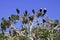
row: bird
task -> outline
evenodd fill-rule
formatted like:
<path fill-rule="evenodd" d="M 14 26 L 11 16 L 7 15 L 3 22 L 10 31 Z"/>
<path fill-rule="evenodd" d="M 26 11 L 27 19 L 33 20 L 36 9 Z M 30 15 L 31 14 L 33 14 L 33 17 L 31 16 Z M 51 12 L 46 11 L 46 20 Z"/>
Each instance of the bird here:
<path fill-rule="evenodd" d="M 9 34 L 11 35 L 11 30 L 9 30 Z"/>
<path fill-rule="evenodd" d="M 16 9 L 17 14 L 21 13 L 20 12 L 18 8 L 16 8 Z"/>
<path fill-rule="evenodd" d="M 45 15 L 47 11 L 46 8 L 44 8 L 42 16 L 44 16 Z"/>
<path fill-rule="evenodd" d="M 42 8 L 40 8 L 40 12 L 42 12 Z"/>
<path fill-rule="evenodd" d="M 11 29 L 14 29 L 12 26 Z"/>
<path fill-rule="evenodd" d="M 22 23 L 24 24 L 25 22 L 25 24 L 28 23 L 28 19 L 25 17 L 23 17 Z"/>
<path fill-rule="evenodd" d="M 38 17 L 42 15 L 41 11 L 40 13 L 39 11 L 36 16 Z"/>
<path fill-rule="evenodd" d="M 42 19 L 43 23 L 45 23 L 47 21 L 44 19 Z"/>
<path fill-rule="evenodd" d="M 8 16 L 8 19 L 11 20 L 11 18 L 12 17 Z"/>
<path fill-rule="evenodd" d="M 5 18 L 3 16 L 1 20 L 5 20 Z"/>
<path fill-rule="evenodd" d="M 36 24 L 39 25 L 39 23 Z"/>
<path fill-rule="evenodd" d="M 47 11 L 45 7 L 44 9 L 44 13 L 48 12 Z"/>
<path fill-rule="evenodd" d="M 35 14 L 35 10 L 33 8 L 32 13 Z"/>
<path fill-rule="evenodd" d="M 37 17 L 42 16 L 42 8 L 40 8 L 37 14 Z"/>
<path fill-rule="evenodd" d="M 34 17 L 33 15 L 29 17 L 29 20 L 33 21 Z"/>
<path fill-rule="evenodd" d="M 24 15 L 26 17 L 28 12 L 27 11 L 26 9 Z"/>

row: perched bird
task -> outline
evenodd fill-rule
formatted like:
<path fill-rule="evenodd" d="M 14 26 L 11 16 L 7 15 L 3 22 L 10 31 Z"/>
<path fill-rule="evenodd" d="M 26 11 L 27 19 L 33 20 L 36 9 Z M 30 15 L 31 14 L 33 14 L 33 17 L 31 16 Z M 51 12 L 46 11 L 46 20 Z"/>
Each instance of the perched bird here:
<path fill-rule="evenodd" d="M 11 29 L 14 29 L 12 26 Z"/>
<path fill-rule="evenodd" d="M 36 24 L 39 25 L 39 23 Z"/>
<path fill-rule="evenodd" d="M 6 24 L 2 22 L 1 24 L 1 28 L 4 30 L 6 30 Z"/>
<path fill-rule="evenodd" d="M 44 19 L 42 19 L 43 23 L 45 23 L 47 21 Z"/>
<path fill-rule="evenodd" d="M 31 16 L 30 15 L 29 20 L 33 21 L 34 17 L 35 16 Z"/>
<path fill-rule="evenodd" d="M 58 20 L 54 20 L 53 22 L 55 27 L 56 26 L 57 26 L 59 22 Z"/>
<path fill-rule="evenodd" d="M 38 12 L 36 16 L 38 17 L 42 15 L 42 13 Z"/>
<path fill-rule="evenodd" d="M 11 37 L 11 30 L 9 30 L 9 33 Z"/>
<path fill-rule="evenodd" d="M 7 27 L 8 29 L 12 23 L 12 21 L 11 20 L 7 20 L 7 25 L 6 23 Z"/>
<path fill-rule="evenodd" d="M 7 23 L 7 21 L 3 16 L 2 21 L 3 25 L 6 25 Z"/>
<path fill-rule="evenodd" d="M 25 24 L 28 23 L 28 19 L 25 17 L 23 17 L 22 23 L 24 24 L 25 22 Z"/>
<path fill-rule="evenodd" d="M 11 17 L 9 15 L 8 18 L 10 21 L 13 21 Z"/>
<path fill-rule="evenodd" d="M 12 23 L 13 21 L 13 19 L 9 16 L 8 15 L 9 22 Z"/>
<path fill-rule="evenodd" d="M 37 17 L 42 16 L 42 9 L 41 7 L 37 14 Z"/>
<path fill-rule="evenodd" d="M 5 20 L 3 16 L 1 20 L 3 20 L 1 21 Z"/>
<path fill-rule="evenodd" d="M 27 9 L 24 14 L 25 18 L 26 17 L 28 12 L 27 13 Z"/>
<path fill-rule="evenodd" d="M 11 20 L 11 17 L 9 15 L 8 19 Z"/>
<path fill-rule="evenodd" d="M 47 8 L 44 8 L 44 12 L 45 14 L 47 10 L 45 9 Z"/>
<path fill-rule="evenodd" d="M 35 10 L 33 8 L 32 13 L 35 14 Z"/>
<path fill-rule="evenodd" d="M 42 12 L 42 8 L 40 8 L 40 12 Z"/>
<path fill-rule="evenodd" d="M 19 9 L 17 7 L 16 12 L 19 14 L 20 13 Z"/>
<path fill-rule="evenodd" d="M 45 15 L 47 11 L 45 7 L 42 15 L 43 17 Z"/>

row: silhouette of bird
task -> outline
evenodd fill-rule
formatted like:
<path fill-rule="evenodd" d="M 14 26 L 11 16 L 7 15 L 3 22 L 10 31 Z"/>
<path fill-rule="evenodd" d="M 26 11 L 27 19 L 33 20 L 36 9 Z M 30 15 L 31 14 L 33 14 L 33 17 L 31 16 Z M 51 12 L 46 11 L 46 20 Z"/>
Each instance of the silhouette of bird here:
<path fill-rule="evenodd" d="M 28 12 L 27 11 L 26 9 L 24 15 L 26 17 Z"/>
<path fill-rule="evenodd" d="M 16 12 L 19 14 L 20 13 L 19 9 L 17 7 Z"/>
<path fill-rule="evenodd" d="M 37 17 L 42 16 L 42 9 L 41 7 L 37 14 Z"/>
<path fill-rule="evenodd" d="M 44 23 L 47 21 L 45 19 L 41 19 L 43 20 L 43 24 Z"/>
<path fill-rule="evenodd" d="M 5 20 L 3 16 L 1 20 Z"/>
<path fill-rule="evenodd" d="M 42 15 L 42 13 L 38 12 L 36 16 L 38 17 Z"/>
<path fill-rule="evenodd" d="M 11 30 L 9 30 L 9 34 L 11 35 Z"/>
<path fill-rule="evenodd" d="M 40 8 L 40 12 L 42 12 L 42 8 Z"/>
<path fill-rule="evenodd" d="M 33 8 L 32 13 L 35 14 L 35 10 Z"/>
<path fill-rule="evenodd" d="M 45 14 L 47 10 L 45 9 L 47 8 L 44 8 L 44 12 Z"/>
<path fill-rule="evenodd" d="M 28 23 L 28 19 L 25 17 L 23 17 L 23 20 L 22 22 L 23 24 L 26 23 L 24 24 Z"/>
<path fill-rule="evenodd" d="M 7 18 L 10 20 L 12 20 L 10 16 Z"/>
<path fill-rule="evenodd" d="M 39 23 L 36 24 L 39 25 Z"/>
<path fill-rule="evenodd" d="M 34 17 L 33 15 L 29 17 L 29 20 L 33 21 Z"/>
<path fill-rule="evenodd" d="M 42 15 L 43 17 L 45 15 L 47 11 L 45 7 Z"/>
<path fill-rule="evenodd" d="M 8 17 L 9 21 L 12 21 L 13 23 L 13 20 L 10 16 Z"/>

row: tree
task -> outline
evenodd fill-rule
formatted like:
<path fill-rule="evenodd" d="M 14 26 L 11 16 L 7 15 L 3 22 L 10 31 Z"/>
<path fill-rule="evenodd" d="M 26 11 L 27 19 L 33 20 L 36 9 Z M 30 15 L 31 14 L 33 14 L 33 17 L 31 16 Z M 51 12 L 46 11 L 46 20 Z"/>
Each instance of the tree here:
<path fill-rule="evenodd" d="M 3 40 L 5 39 L 5 40 L 55 40 L 56 39 L 56 40 L 59 40 L 60 36 L 59 35 L 60 35 L 60 32 L 58 30 L 54 29 L 57 25 L 60 25 L 60 23 L 59 20 L 45 20 L 48 19 L 48 17 L 47 18 L 45 14 L 46 14 L 47 11 L 45 7 L 43 11 L 41 7 L 38 11 L 37 14 L 34 9 L 32 9 L 32 13 L 33 15 L 28 15 L 28 11 L 26 9 L 25 12 L 23 13 L 24 14 L 23 16 L 18 15 L 20 14 L 20 10 L 18 8 L 16 8 L 16 12 L 17 12 L 17 14 L 12 14 L 8 17 L 7 21 L 3 16 L 1 20 L 3 21 L 0 23 L 1 31 L 2 31 L 2 33 L 0 33 L 1 35 L 0 35 L 0 39 Z M 17 23 L 17 21 L 21 21 L 23 23 L 21 24 L 22 26 L 20 27 L 20 29 L 17 30 L 16 28 L 14 28 L 13 23 L 15 25 Z M 9 32 L 7 36 L 6 33 L 4 33 L 6 31 L 7 28 L 10 28 L 10 30 L 8 31 Z M 35 20 L 35 17 L 36 19 L 39 19 L 39 20 Z M 42 19 L 41 23 L 40 23 L 40 20 Z M 35 25 L 35 24 L 37 24 Z M 26 26 L 26 25 L 28 25 Z M 35 14 L 36 13 L 36 14 Z M 46 18 L 45 17 L 46 17 Z M 18 26 L 18 25 L 17 25 Z M 34 26 L 34 27 L 33 27 Z M 58 35 L 57 34 L 58 34 Z"/>

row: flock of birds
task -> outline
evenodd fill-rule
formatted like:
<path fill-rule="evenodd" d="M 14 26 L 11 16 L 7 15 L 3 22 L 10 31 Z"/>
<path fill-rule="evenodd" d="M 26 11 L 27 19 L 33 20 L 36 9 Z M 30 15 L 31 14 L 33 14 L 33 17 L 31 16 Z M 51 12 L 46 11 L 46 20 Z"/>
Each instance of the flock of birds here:
<path fill-rule="evenodd" d="M 36 15 L 38 17 L 40 17 L 41 15 L 41 17 L 45 15 L 47 11 L 45 7 L 43 11 L 42 12 L 42 8 L 40 8 Z M 32 11 L 33 15 L 28 17 L 29 19 L 29 20 L 33 21 L 35 15 L 33 14 L 35 14 L 35 10 L 33 9 Z M 28 15 L 28 11 L 26 9 L 24 15 L 23 20 L 25 16 L 26 18 Z M 20 14 L 20 11 L 17 7 L 16 12 L 17 10 L 17 14 Z M 43 18 L 43 23 L 46 22 Z"/>
<path fill-rule="evenodd" d="M 37 13 L 36 15 L 35 14 L 35 10 L 33 8 L 32 12 L 34 14 L 30 16 L 28 16 L 28 11 L 26 9 L 24 15 L 22 18 L 22 23 L 25 24 L 30 24 L 28 23 L 33 22 L 35 16 L 36 16 L 38 16 L 36 17 L 40 17 L 41 15 L 41 17 L 45 15 L 47 11 L 45 7 L 42 13 L 42 8 L 40 8 L 40 9 Z M 20 12 L 20 11 L 17 7 L 16 11 L 19 16 Z M 47 21 L 43 19 L 43 23 Z M 12 20 L 10 16 L 9 18 L 11 20 Z M 14 29 L 12 26 L 11 29 Z M 28 18 L 27 19 L 27 17 L 28 17 Z M 10 31 L 10 33 L 11 33 L 11 32 Z"/>

